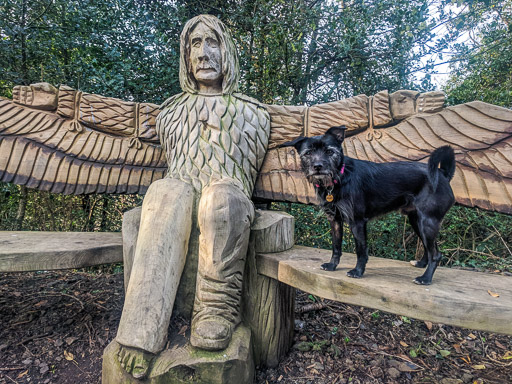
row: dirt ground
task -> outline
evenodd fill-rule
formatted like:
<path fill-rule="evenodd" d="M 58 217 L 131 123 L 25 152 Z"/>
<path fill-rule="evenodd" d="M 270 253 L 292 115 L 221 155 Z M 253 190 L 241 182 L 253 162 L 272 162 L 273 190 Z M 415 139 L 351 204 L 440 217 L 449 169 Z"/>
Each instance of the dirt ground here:
<path fill-rule="evenodd" d="M 296 321 L 295 344 L 289 354 L 276 369 L 258 369 L 255 382 L 263 384 L 270 383 L 332 384 L 353 383 L 436 383 L 446 384 L 469 383 L 512 383 L 512 337 L 433 324 L 381 312 L 319 299 L 298 291 Z M 0 383 L 101 383 L 101 352 L 115 335 L 123 301 L 123 274 L 73 272 L 72 271 L 0 274 Z"/>

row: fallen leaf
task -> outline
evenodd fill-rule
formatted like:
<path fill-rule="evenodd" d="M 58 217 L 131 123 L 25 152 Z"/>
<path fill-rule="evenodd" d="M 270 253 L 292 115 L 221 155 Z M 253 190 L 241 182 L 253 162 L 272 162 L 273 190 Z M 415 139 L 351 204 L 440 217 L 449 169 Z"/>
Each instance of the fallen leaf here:
<path fill-rule="evenodd" d="M 408 344 L 403 341 L 400 341 L 400 345 L 404 347 L 408 347 Z"/>
<path fill-rule="evenodd" d="M 68 352 L 65 349 L 64 351 L 64 355 L 65 359 L 69 361 L 73 361 L 74 359 L 74 355 L 72 353 Z"/>
<path fill-rule="evenodd" d="M 450 351 L 446 350 L 440 350 L 439 352 L 442 357 L 446 357 L 450 355 Z"/>
<path fill-rule="evenodd" d="M 498 293 L 493 292 L 489 290 L 487 291 L 490 296 L 491 294 L 491 296 L 496 298 L 500 296 Z"/>
<path fill-rule="evenodd" d="M 462 354 L 461 346 L 458 344 L 453 344 L 453 348 L 455 349 L 457 353 Z"/>
<path fill-rule="evenodd" d="M 184 325 L 184 327 L 183 325 L 178 333 L 180 335 L 185 336 L 185 334 L 188 329 L 188 325 Z"/>
<path fill-rule="evenodd" d="M 47 301 L 49 300 L 44 300 L 42 301 L 41 301 L 35 304 L 34 306 L 37 307 L 41 306 L 49 302 Z"/>
<path fill-rule="evenodd" d="M 283 379 L 283 375 L 280 375 L 277 381 L 279 382 Z"/>
<path fill-rule="evenodd" d="M 471 365 L 471 360 L 469 356 L 465 356 L 467 357 L 460 357 L 461 360 L 465 362 L 465 363 L 469 365 L 470 363 Z"/>
<path fill-rule="evenodd" d="M 433 326 L 432 322 L 426 321 L 424 322 L 429 331 L 433 330 L 432 329 L 432 325 Z"/>
<path fill-rule="evenodd" d="M 485 365 L 481 364 L 479 365 L 473 365 L 472 368 L 478 370 L 482 370 L 486 369 Z"/>
<path fill-rule="evenodd" d="M 470 338 L 474 340 L 477 338 L 474 334 L 471 333 L 467 336 Z"/>
<path fill-rule="evenodd" d="M 507 351 L 502 358 L 503 359 L 507 360 L 512 359 L 512 353 L 511 351 Z"/>
<path fill-rule="evenodd" d="M 397 356 L 408 362 L 412 362 L 412 360 L 407 356 L 403 354 L 400 354 Z"/>
<path fill-rule="evenodd" d="M 402 372 L 412 372 L 417 371 L 422 369 L 421 367 L 411 362 L 407 361 L 408 362 L 401 362 L 398 366 L 398 370 Z"/>
<path fill-rule="evenodd" d="M 495 340 L 495 343 L 497 347 L 505 350 L 507 348 L 501 344 L 498 340 Z"/>
<path fill-rule="evenodd" d="M 20 373 L 17 377 L 19 379 L 28 374 L 28 370 L 27 370 L 24 372 Z"/>

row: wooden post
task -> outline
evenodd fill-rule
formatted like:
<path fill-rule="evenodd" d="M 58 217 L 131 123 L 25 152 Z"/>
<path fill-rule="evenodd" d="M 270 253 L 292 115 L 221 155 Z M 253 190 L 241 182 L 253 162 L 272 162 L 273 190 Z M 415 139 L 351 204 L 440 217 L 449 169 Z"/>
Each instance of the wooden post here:
<path fill-rule="evenodd" d="M 293 340 L 295 295 L 295 288 L 289 286 L 271 278 L 258 274 L 256 266 L 256 253 L 263 252 L 280 252 L 291 248 L 294 244 L 294 217 L 283 212 L 273 211 L 259 211 L 252 227 L 244 280 L 244 298 L 243 311 L 244 321 L 252 330 L 254 360 L 255 365 L 276 366 L 289 349 Z"/>

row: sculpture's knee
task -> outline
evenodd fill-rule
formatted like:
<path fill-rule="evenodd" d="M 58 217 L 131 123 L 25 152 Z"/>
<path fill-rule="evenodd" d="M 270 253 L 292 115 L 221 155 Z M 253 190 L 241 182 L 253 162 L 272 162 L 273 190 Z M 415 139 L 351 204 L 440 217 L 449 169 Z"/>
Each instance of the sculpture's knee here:
<path fill-rule="evenodd" d="M 156 195 L 159 200 L 161 200 L 162 195 L 177 197 L 182 194 L 185 193 L 189 194 L 193 193 L 193 187 L 189 184 L 181 180 L 172 178 L 164 178 L 155 181 L 151 183 L 145 195 L 145 199 L 154 195 Z"/>
<path fill-rule="evenodd" d="M 199 205 L 198 213 L 199 225 L 202 231 L 212 227 L 230 229 L 236 232 L 242 232 L 251 225 L 254 215 L 254 208 L 251 201 L 248 198 L 239 188 L 229 183 L 216 183 L 204 189 L 202 195 Z"/>

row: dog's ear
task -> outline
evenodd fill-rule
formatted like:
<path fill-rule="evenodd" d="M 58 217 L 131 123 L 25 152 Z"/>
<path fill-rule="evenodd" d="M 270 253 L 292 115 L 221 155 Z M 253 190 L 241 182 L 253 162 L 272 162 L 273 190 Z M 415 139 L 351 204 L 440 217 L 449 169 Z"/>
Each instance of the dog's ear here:
<path fill-rule="evenodd" d="M 285 147 L 290 147 L 292 146 L 296 148 L 299 153 L 300 151 L 302 146 L 307 137 L 299 136 L 299 137 L 293 140 L 279 145 L 278 148 Z"/>
<path fill-rule="evenodd" d="M 345 132 L 347 129 L 348 128 L 345 125 L 339 126 L 332 127 L 324 134 L 333 136 L 341 143 L 344 141 L 345 137 Z"/>

